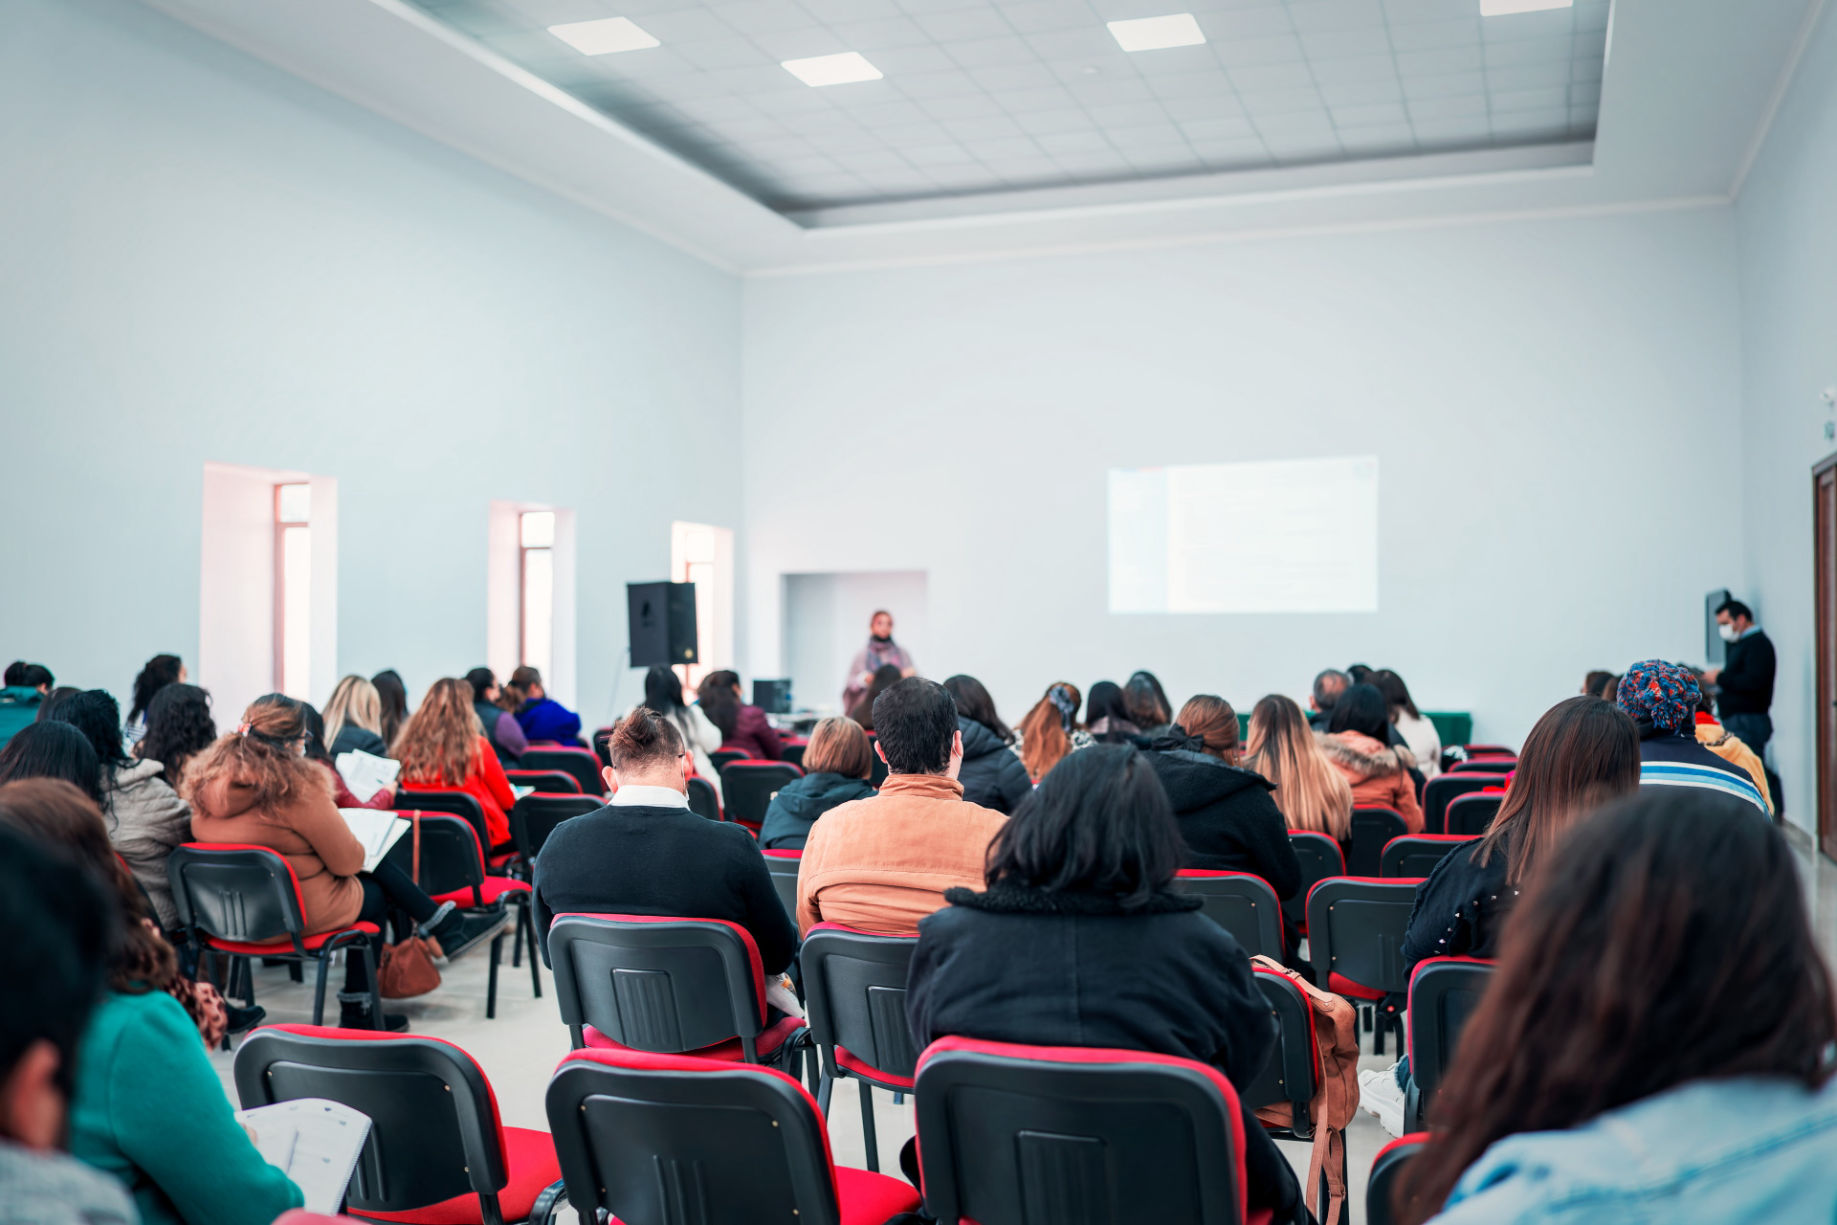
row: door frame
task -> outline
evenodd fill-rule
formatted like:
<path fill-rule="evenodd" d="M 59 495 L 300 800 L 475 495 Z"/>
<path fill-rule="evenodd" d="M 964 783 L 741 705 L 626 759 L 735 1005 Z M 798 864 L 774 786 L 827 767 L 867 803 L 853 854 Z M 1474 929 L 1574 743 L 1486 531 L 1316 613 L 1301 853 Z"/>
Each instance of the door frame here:
<path fill-rule="evenodd" d="M 1828 478 L 1837 485 L 1837 454 L 1831 454 L 1812 467 L 1815 668 L 1814 697 L 1816 708 L 1814 731 L 1815 773 L 1815 814 L 1814 843 L 1824 855 L 1837 861 L 1837 761 L 1827 749 L 1837 732 L 1837 694 L 1831 679 L 1837 672 L 1837 599 L 1826 600 L 1826 593 L 1837 586 L 1837 508 L 1828 524 L 1823 520 L 1821 488 Z"/>

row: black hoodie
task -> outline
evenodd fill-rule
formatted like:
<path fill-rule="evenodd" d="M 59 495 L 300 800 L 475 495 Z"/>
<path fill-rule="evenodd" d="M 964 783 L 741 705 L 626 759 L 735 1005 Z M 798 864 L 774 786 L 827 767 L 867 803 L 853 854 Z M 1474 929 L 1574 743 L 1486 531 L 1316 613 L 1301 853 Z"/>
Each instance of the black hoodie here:
<path fill-rule="evenodd" d="M 959 715 L 958 722 L 963 740 L 964 754 L 958 778 L 964 789 L 963 800 L 1009 815 L 1032 790 L 1031 779 L 1018 754 L 985 725 Z"/>
<path fill-rule="evenodd" d="M 873 796 L 877 793 L 868 781 L 834 773 L 819 772 L 807 774 L 792 781 L 772 795 L 759 834 L 759 844 L 762 849 L 802 850 L 814 824 L 824 813 L 844 803 Z"/>
<path fill-rule="evenodd" d="M 1148 759 L 1169 797 L 1188 849 L 1186 868 L 1247 872 L 1262 877 L 1282 900 L 1294 896 L 1302 885 L 1301 868 L 1288 837 L 1287 823 L 1272 799 L 1273 785 L 1256 773 L 1230 766 L 1212 756 L 1182 748 L 1163 747 L 1169 738 L 1149 742 Z"/>

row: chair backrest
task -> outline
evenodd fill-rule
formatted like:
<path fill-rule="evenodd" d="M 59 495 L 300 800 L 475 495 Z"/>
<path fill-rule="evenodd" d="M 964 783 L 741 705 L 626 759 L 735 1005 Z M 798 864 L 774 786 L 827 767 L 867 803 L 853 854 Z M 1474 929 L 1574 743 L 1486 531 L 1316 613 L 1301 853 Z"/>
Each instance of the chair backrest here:
<path fill-rule="evenodd" d="M 1280 902 L 1269 884 L 1255 874 L 1209 870 L 1185 869 L 1177 873 L 1174 882 L 1175 891 L 1199 896 L 1202 903 L 1202 912 L 1234 937 L 1248 956 L 1263 955 L 1281 960 L 1284 950 Z"/>
<path fill-rule="evenodd" d="M 689 806 L 693 811 L 709 820 L 720 821 L 724 818 L 719 798 L 712 784 L 707 780 L 698 776 L 693 776 L 686 780 Z"/>
<path fill-rule="evenodd" d="M 1382 851 L 1389 841 L 1408 832 L 1408 824 L 1400 813 L 1388 808 L 1356 808 L 1351 815 L 1351 848 L 1346 867 L 1347 874 L 1354 876 L 1370 876 L 1378 873 Z"/>
<path fill-rule="evenodd" d="M 1469 759 L 1452 763 L 1447 773 L 1470 773 L 1507 774 L 1517 769 L 1517 759 L 1509 757 L 1494 757 L 1490 756 Z"/>
<path fill-rule="evenodd" d="M 1346 877 L 1319 882 L 1308 897 L 1310 955 L 1319 985 L 1343 995 L 1360 990 L 1403 993 L 1408 986 L 1401 950 L 1419 879 Z"/>
<path fill-rule="evenodd" d="M 1448 832 L 1445 817 L 1447 807 L 1457 796 L 1484 790 L 1489 787 L 1504 788 L 1507 777 L 1502 773 L 1461 772 L 1444 774 L 1428 781 L 1423 797 L 1423 804 L 1425 824 L 1423 832 L 1434 833 Z"/>
<path fill-rule="evenodd" d="M 603 1211 L 625 1225 L 691 1225 L 702 1222 L 798 1221 L 804 1225 L 838 1225 L 841 1205 L 824 1122 L 809 1094 L 792 1078 L 772 1069 L 685 1056 L 622 1050 L 578 1050 L 563 1059 L 549 1084 L 545 1104 L 569 1201 L 584 1221 Z"/>
<path fill-rule="evenodd" d="M 1385 878 L 1407 877 L 1424 879 L 1450 853 L 1477 840 L 1476 836 L 1445 834 L 1402 835 L 1387 844 L 1381 857 L 1378 875 Z"/>
<path fill-rule="evenodd" d="M 599 810 L 604 804 L 602 798 L 580 794 L 558 795 L 536 793 L 519 798 L 509 815 L 512 840 L 518 854 L 526 863 L 533 863 L 548 838 L 559 825 L 574 817 Z"/>
<path fill-rule="evenodd" d="M 763 823 L 771 798 L 778 790 L 802 776 L 801 768 L 786 762 L 744 760 L 730 763 L 721 770 L 722 790 L 725 811 L 729 819 L 756 828 Z"/>
<path fill-rule="evenodd" d="M 490 835 L 483 808 L 477 799 L 468 792 L 454 789 L 404 789 L 398 792 L 397 801 L 406 810 L 411 808 L 417 811 L 446 813 L 464 818 L 472 824 L 481 844 L 490 846 Z"/>
<path fill-rule="evenodd" d="M 537 794 L 583 794 L 580 785 L 570 773 L 558 770 L 506 769 L 505 773 L 508 781 L 514 786 L 532 787 Z"/>
<path fill-rule="evenodd" d="M 1294 1124 L 1289 1130 L 1300 1140 L 1312 1137 L 1309 1109 L 1318 1082 L 1319 1060 L 1312 1004 L 1300 988 L 1288 977 L 1260 966 L 1253 966 L 1254 974 L 1277 1026 L 1277 1045 L 1259 1075 L 1242 1096 L 1252 1108 L 1289 1103 Z"/>
<path fill-rule="evenodd" d="M 1409 1027 L 1408 1040 L 1412 1093 L 1406 1104 L 1406 1126 L 1414 1128 L 1423 1124 L 1422 1115 L 1452 1061 L 1463 1029 L 1477 1008 L 1495 970 L 1493 961 L 1461 957 L 1436 957 L 1419 962 L 1411 976 L 1408 997 Z"/>
<path fill-rule="evenodd" d="M 1429 1140 L 1428 1133 L 1418 1132 L 1404 1135 L 1381 1148 L 1375 1157 L 1368 1179 L 1366 1195 L 1366 1225 L 1392 1225 L 1396 1218 L 1393 1203 L 1400 1172 L 1423 1148 Z"/>
<path fill-rule="evenodd" d="M 1444 826 L 1446 834 L 1477 836 L 1485 834 L 1505 800 L 1505 792 L 1484 791 L 1457 795 L 1447 806 L 1444 813 Z"/>
<path fill-rule="evenodd" d="M 449 813 L 400 810 L 398 815 L 419 824 L 419 864 L 415 862 L 415 834 L 412 829 L 399 839 L 384 858 L 410 876 L 425 893 L 436 895 L 482 886 L 486 876 L 484 851 L 469 821 Z"/>
<path fill-rule="evenodd" d="M 754 1059 L 753 1043 L 766 1017 L 763 969 L 756 946 L 746 930 L 729 921 L 630 915 L 557 914 L 547 937 L 560 1011 L 577 1047 L 584 1044 L 584 1027 L 589 1025 L 622 1046 L 663 1053 L 692 1051 L 740 1037 L 749 1062 Z"/>
<path fill-rule="evenodd" d="M 596 728 L 590 742 L 593 750 L 600 763 L 603 767 L 611 765 L 609 745 L 610 737 L 615 729 L 610 726 Z"/>
<path fill-rule="evenodd" d="M 893 1078 L 912 1078 L 919 1053 L 913 1042 L 906 1014 L 907 970 L 918 938 L 869 934 L 836 924 L 818 923 L 808 932 L 799 954 L 810 1030 L 830 1075 L 837 1075 L 837 1061 L 858 1063 L 871 1076 L 874 1071 Z"/>
<path fill-rule="evenodd" d="M 780 760 L 803 768 L 803 757 L 808 744 L 807 739 L 788 739 L 782 742 L 781 747 Z"/>
<path fill-rule="evenodd" d="M 717 774 L 724 774 L 725 767 L 735 761 L 751 760 L 748 754 L 741 750 L 717 749 L 709 754 L 711 763 Z"/>
<path fill-rule="evenodd" d="M 475 1061 L 460 1048 L 438 1038 L 304 1025 L 260 1027 L 244 1040 L 234 1059 L 234 1077 L 241 1106 L 247 1109 L 306 1097 L 338 1101 L 371 1117 L 372 1126 L 349 1189 L 349 1208 L 360 1213 L 409 1211 L 464 1194 L 478 1194 L 500 1221 L 494 1196 L 509 1182 L 509 1161 L 493 1089 Z"/>
<path fill-rule="evenodd" d="M 788 917 L 795 921 L 797 910 L 797 889 L 802 850 L 778 849 L 766 849 L 762 851 L 775 889 Z"/>
<path fill-rule="evenodd" d="M 1217 1069 L 1193 1061 L 1133 1051 L 1011 1045 L 948 1036 L 929 1046 L 918 1061 L 917 1125 L 926 1207 L 940 1221 L 972 1220 L 981 1225 L 1100 1225 L 1124 1221 L 1181 1222 L 1185 1225 L 1234 1225 L 1246 1218 L 1245 1141 L 1237 1095 Z"/>
<path fill-rule="evenodd" d="M 1307 893 L 1319 880 L 1348 874 L 1341 845 L 1329 835 L 1313 831 L 1290 830 L 1289 839 L 1301 868 L 1302 886 L 1292 898 L 1282 901 L 1283 911 L 1290 921 L 1305 933 L 1306 927 L 1305 905 Z"/>
<path fill-rule="evenodd" d="M 1474 743 L 1461 746 L 1470 758 L 1485 756 L 1497 757 L 1516 758 L 1517 752 L 1508 746 L 1493 744 Z"/>
<path fill-rule="evenodd" d="M 537 748 L 533 746 L 520 756 L 521 768 L 528 770 L 557 770 L 568 774 L 575 780 L 583 794 L 591 796 L 605 796 L 605 786 L 598 757 L 590 750 L 578 746 L 556 745 Z"/>
<path fill-rule="evenodd" d="M 303 901 L 298 880 L 286 858 L 270 848 L 241 844 L 184 843 L 168 856 L 167 871 L 180 924 L 224 941 L 255 944 L 292 938 L 298 946 L 298 937 L 306 930 Z"/>

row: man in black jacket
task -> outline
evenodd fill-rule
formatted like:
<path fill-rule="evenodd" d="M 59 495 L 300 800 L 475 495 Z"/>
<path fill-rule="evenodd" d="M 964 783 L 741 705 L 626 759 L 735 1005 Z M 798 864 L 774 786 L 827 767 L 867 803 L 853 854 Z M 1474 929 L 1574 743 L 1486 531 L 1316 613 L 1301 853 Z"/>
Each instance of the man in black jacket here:
<path fill-rule="evenodd" d="M 1766 744 L 1773 734 L 1769 711 L 1772 700 L 1776 669 L 1776 650 L 1767 635 L 1754 622 L 1752 611 L 1744 602 L 1732 599 L 1723 603 L 1715 613 L 1720 635 L 1728 643 L 1725 667 L 1705 670 L 1704 678 L 1719 688 L 1718 709 L 1725 729 L 1748 745 L 1764 761 Z"/>

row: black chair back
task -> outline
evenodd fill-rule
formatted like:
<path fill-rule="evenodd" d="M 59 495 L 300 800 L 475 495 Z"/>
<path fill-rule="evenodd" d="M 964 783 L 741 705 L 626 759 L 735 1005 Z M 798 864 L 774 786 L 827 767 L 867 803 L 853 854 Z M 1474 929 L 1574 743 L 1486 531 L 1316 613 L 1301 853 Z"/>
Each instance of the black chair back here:
<path fill-rule="evenodd" d="M 1270 885 L 1260 877 L 1246 873 L 1187 869 L 1177 873 L 1174 882 L 1175 891 L 1199 896 L 1202 903 L 1202 912 L 1234 937 L 1248 956 L 1264 955 L 1280 960 L 1284 952 L 1281 905 Z"/>
<path fill-rule="evenodd" d="M 537 794 L 583 794 L 580 785 L 570 773 L 558 770 L 506 769 L 506 779 L 514 786 L 532 787 Z"/>
<path fill-rule="evenodd" d="M 1400 1172 L 1422 1149 L 1428 1141 L 1427 1134 L 1407 1134 L 1385 1145 L 1376 1155 L 1369 1175 L 1366 1194 L 1366 1225 L 1392 1225 L 1396 1218 L 1393 1204 Z"/>
<path fill-rule="evenodd" d="M 721 772 L 724 809 L 729 819 L 756 829 L 763 823 L 772 796 L 780 789 L 802 776 L 802 769 L 789 763 L 746 760 L 728 764 Z"/>
<path fill-rule="evenodd" d="M 306 925 L 298 882 L 288 862 L 278 852 L 256 847 L 218 847 L 207 844 L 184 844 L 172 850 L 166 866 L 180 925 L 221 941 L 256 944 L 292 939 L 297 949 Z"/>
<path fill-rule="evenodd" d="M 1467 793 L 1456 797 L 1448 805 L 1444 814 L 1446 833 L 1450 835 L 1477 836 L 1485 834 L 1502 806 L 1505 795 L 1499 792 Z"/>
<path fill-rule="evenodd" d="M 416 836 L 412 829 L 399 839 L 385 857 L 385 862 L 393 864 L 409 875 L 430 896 L 483 886 L 486 874 L 482 848 L 469 820 L 448 813 L 402 810 L 399 815 L 419 825 L 419 865 L 415 861 Z M 483 905 L 482 899 L 475 899 L 475 904 Z"/>
<path fill-rule="evenodd" d="M 1276 1024 L 1277 1045 L 1261 1072 L 1243 1096 L 1247 1104 L 1255 1108 L 1286 1103 L 1291 1107 L 1292 1126 L 1277 1133 L 1288 1138 L 1311 1140 L 1314 1131 L 1308 1113 L 1318 1075 L 1318 1061 L 1311 1003 L 1299 986 L 1281 974 L 1256 965 L 1254 973 Z"/>
<path fill-rule="evenodd" d="M 489 850 L 491 843 L 484 811 L 478 800 L 467 792 L 456 790 L 437 790 L 405 789 L 397 793 L 397 802 L 403 810 L 446 813 L 464 818 L 472 824 L 480 844 Z"/>
<path fill-rule="evenodd" d="M 1245 1219 L 1246 1189 L 1239 1179 L 1245 1142 L 1236 1092 L 1217 1070 L 1191 1061 L 1134 1052 L 1077 1048 L 1017 1047 L 953 1037 L 932 1044 L 920 1059 L 916 1081 L 917 1127 L 927 1211 L 942 1221 L 973 1220 L 981 1225 L 1107 1225 L 1113 1222 L 1181 1222 L 1187 1225 L 1236 1225 Z"/>
<path fill-rule="evenodd" d="M 781 749 L 780 760 L 796 765 L 802 770 L 804 752 L 807 747 L 807 743 L 788 743 L 783 745 Z"/>
<path fill-rule="evenodd" d="M 1408 1009 L 1410 1022 L 1408 1041 L 1412 1084 L 1405 1103 L 1405 1128 L 1413 1131 L 1423 1127 L 1425 1109 L 1442 1082 L 1453 1059 L 1463 1029 L 1479 1005 L 1494 972 L 1494 962 L 1470 958 L 1431 958 L 1418 964 L 1410 980 Z"/>
<path fill-rule="evenodd" d="M 1384 878 L 1408 877 L 1413 878 L 1426 878 L 1447 855 L 1470 845 L 1477 839 L 1473 836 L 1448 834 L 1440 835 L 1404 835 L 1391 841 L 1384 849 L 1377 875 Z"/>
<path fill-rule="evenodd" d="M 1517 768 L 1517 759 L 1500 757 L 1478 757 L 1452 763 L 1448 768 L 1447 773 L 1459 773 L 1508 774 Z"/>
<path fill-rule="evenodd" d="M 762 852 L 775 889 L 788 917 L 795 922 L 797 911 L 797 888 L 799 871 L 801 866 L 801 851 L 771 849 Z"/>
<path fill-rule="evenodd" d="M 1344 878 L 1322 881 L 1309 895 L 1310 954 L 1319 985 L 1342 994 L 1365 992 L 1404 993 L 1408 986 L 1401 948 L 1419 881 L 1414 879 L 1378 880 Z"/>
<path fill-rule="evenodd" d="M 687 791 L 690 809 L 699 815 L 714 822 L 724 820 L 719 798 L 712 784 L 707 780 L 698 776 L 687 779 Z"/>
<path fill-rule="evenodd" d="M 1285 915 L 1304 935 L 1306 930 L 1305 902 L 1308 891 L 1320 880 L 1348 874 L 1342 848 L 1333 837 L 1319 832 L 1290 830 L 1289 839 L 1301 868 L 1302 886 L 1293 897 L 1282 902 Z"/>
<path fill-rule="evenodd" d="M 1405 835 L 1408 831 L 1407 823 L 1400 813 L 1388 808 L 1355 808 L 1351 820 L 1351 849 L 1347 865 L 1347 875 L 1356 876 L 1377 876 L 1383 849 L 1391 839 Z"/>
<path fill-rule="evenodd" d="M 896 1090 L 909 1086 L 919 1054 L 912 1040 L 906 1013 L 907 973 L 916 938 L 870 934 L 831 924 L 817 924 L 808 933 L 799 954 L 811 1036 L 821 1052 L 825 1076 L 833 1078 L 845 1072 L 837 1063 L 839 1047 L 853 1065 L 846 1072 Z"/>
<path fill-rule="evenodd" d="M 563 746 L 532 747 L 520 756 L 521 768 L 526 770 L 559 771 L 567 774 L 575 780 L 582 794 L 590 796 L 605 796 L 605 786 L 599 761 L 593 752 L 584 748 Z"/>
<path fill-rule="evenodd" d="M 724 776 L 724 771 L 726 766 L 736 761 L 754 760 L 744 752 L 736 750 L 718 749 L 709 754 L 711 763 L 716 773 Z"/>
<path fill-rule="evenodd" d="M 584 795 L 550 795 L 537 793 L 521 797 L 513 807 L 509 819 L 513 843 L 520 858 L 527 864 L 533 863 L 547 839 L 559 825 L 574 817 L 596 811 L 605 806 L 601 798 Z"/>
<path fill-rule="evenodd" d="M 1433 833 L 1451 832 L 1446 827 L 1446 809 L 1456 796 L 1482 791 L 1488 787 L 1504 788 L 1506 781 L 1505 773 L 1451 772 L 1429 780 L 1423 795 L 1423 804 L 1425 823 L 1424 832 Z"/>

